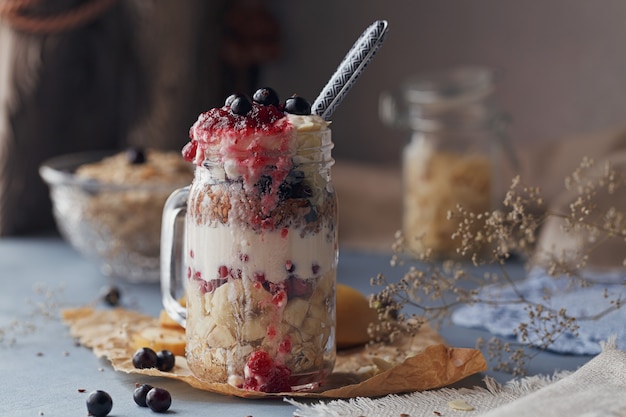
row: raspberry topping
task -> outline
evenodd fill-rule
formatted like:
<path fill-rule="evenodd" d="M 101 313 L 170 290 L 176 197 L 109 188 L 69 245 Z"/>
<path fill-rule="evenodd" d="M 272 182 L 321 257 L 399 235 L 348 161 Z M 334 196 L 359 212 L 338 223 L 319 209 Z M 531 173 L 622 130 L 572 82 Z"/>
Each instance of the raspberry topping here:
<path fill-rule="evenodd" d="M 257 350 L 252 353 L 249 358 L 247 362 L 246 366 L 251 374 L 258 376 L 267 376 L 270 370 L 273 365 L 273 361 L 267 352 L 261 350 Z"/>
<path fill-rule="evenodd" d="M 244 389 L 271 393 L 284 392 L 291 392 L 291 386 L 289 380 L 292 371 L 284 365 L 276 363 L 273 361 L 268 353 L 262 350 L 257 350 L 252 353 L 248 359 L 247 363 L 244 370 L 245 376 L 245 381 L 243 385 Z"/>

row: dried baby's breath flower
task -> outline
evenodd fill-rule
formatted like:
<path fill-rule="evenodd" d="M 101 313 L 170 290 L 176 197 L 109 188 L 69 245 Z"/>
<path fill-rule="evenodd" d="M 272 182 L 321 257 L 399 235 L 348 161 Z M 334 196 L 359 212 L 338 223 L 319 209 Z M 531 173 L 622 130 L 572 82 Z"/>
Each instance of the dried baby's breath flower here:
<path fill-rule="evenodd" d="M 448 219 L 457 220 L 457 230 L 452 234 L 453 241 L 457 242 L 456 252 L 464 261 L 433 259 L 430 249 L 417 254 L 411 250 L 402 232 L 396 232 L 391 266 L 406 268 L 400 280 L 392 280 L 381 274 L 372 279 L 371 284 L 381 289 L 370 297 L 370 305 L 378 311 L 380 321 L 369 329 L 373 339 L 378 341 L 391 340 L 399 334 L 414 334 L 426 323 L 436 326 L 448 321 L 454 309 L 459 306 L 480 304 L 493 305 L 515 304 L 523 305 L 527 316 L 514 331 L 517 341 L 513 342 L 495 337 L 487 341 L 478 340 L 477 344 L 496 364 L 496 369 L 524 375 L 526 364 L 542 349 L 549 349 L 557 339 L 565 334 L 576 337 L 580 322 L 584 320 L 596 320 L 621 307 L 626 295 L 604 293 L 605 308 L 592 316 L 572 317 L 565 309 L 553 308 L 550 302 L 551 294 L 547 293 L 540 302 L 528 300 L 516 286 L 516 278 L 509 275 L 507 264 L 512 258 L 524 260 L 526 268 L 539 265 L 552 277 L 567 277 L 569 287 L 584 287 L 591 284 L 583 273 L 608 242 L 626 243 L 626 208 L 611 204 L 613 195 L 626 192 L 626 171 L 616 169 L 609 161 L 599 166 L 591 158 L 583 158 L 579 167 L 565 179 L 565 191 L 570 199 L 559 209 L 547 208 L 540 188 L 525 185 L 519 176 L 514 178 L 499 207 L 491 212 L 473 213 L 458 205 L 454 211 L 448 212 Z M 539 247 L 537 239 L 541 228 L 556 220 L 563 239 L 577 244 L 559 249 Z M 512 299 L 482 298 L 482 289 L 491 284 L 508 285 L 517 296 Z M 615 266 L 626 266 L 626 252 L 623 259 L 614 260 Z"/>
<path fill-rule="evenodd" d="M 60 304 L 58 300 L 65 289 L 65 284 L 63 283 L 55 287 L 51 287 L 41 283 L 34 285 L 32 295 L 23 301 L 29 308 L 29 312 L 22 318 L 13 320 L 7 324 L 0 327 L 0 346 L 15 346 L 18 342 L 18 337 L 30 335 L 36 331 L 42 322 L 54 320 L 58 319 L 60 308 Z"/>

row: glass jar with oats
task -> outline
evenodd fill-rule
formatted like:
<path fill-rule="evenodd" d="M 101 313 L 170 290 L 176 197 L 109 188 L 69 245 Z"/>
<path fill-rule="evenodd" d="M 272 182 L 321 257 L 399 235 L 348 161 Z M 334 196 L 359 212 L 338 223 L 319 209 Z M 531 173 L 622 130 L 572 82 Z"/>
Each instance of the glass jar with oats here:
<path fill-rule="evenodd" d="M 391 126 L 411 129 L 410 141 L 403 150 L 402 161 L 404 190 L 403 195 L 403 233 L 407 247 L 419 257 L 426 256 L 441 259 L 456 259 L 484 254 L 488 245 L 480 240 L 483 214 L 494 208 L 500 197 L 493 191 L 503 189 L 498 182 L 503 180 L 504 164 L 510 166 L 515 160 L 505 134 L 505 118 L 492 103 L 495 75 L 493 70 L 481 67 L 463 67 L 411 77 L 395 92 L 382 93 L 380 104 L 381 118 Z M 474 214 L 476 218 L 464 227 L 473 236 L 470 250 L 464 250 L 463 237 L 458 234 L 461 211 Z"/>

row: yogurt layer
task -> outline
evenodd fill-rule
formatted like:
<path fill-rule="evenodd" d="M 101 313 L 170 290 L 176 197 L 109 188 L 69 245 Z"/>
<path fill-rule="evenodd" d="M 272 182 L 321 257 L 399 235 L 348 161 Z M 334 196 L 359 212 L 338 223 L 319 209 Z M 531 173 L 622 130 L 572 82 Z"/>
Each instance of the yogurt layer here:
<path fill-rule="evenodd" d="M 302 279 L 312 279 L 325 274 L 336 262 L 336 252 L 331 237 L 333 232 L 331 228 L 325 227 L 318 233 L 301 235 L 301 228 L 291 227 L 259 232 L 250 229 L 220 223 L 213 225 L 202 225 L 188 229 L 187 241 L 190 248 L 202 248 L 202 253 L 190 255 L 190 274 L 206 281 L 224 278 L 226 268 L 238 277 L 255 280 L 262 279 L 269 282 L 279 283 L 294 275 Z"/>

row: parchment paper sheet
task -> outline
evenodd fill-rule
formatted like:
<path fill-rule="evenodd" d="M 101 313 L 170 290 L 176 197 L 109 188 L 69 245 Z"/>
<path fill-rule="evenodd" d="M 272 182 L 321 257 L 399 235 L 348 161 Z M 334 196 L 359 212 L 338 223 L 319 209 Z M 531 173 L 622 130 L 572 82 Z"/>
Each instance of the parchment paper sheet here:
<path fill-rule="evenodd" d="M 174 371 L 162 372 L 155 369 L 136 369 L 132 364 L 133 347 L 130 342 L 132 334 L 148 326 L 159 326 L 158 319 L 125 309 L 96 310 L 86 307 L 64 310 L 61 315 L 68 325 L 72 336 L 78 339 L 82 345 L 92 349 L 95 355 L 109 359 L 114 369 L 123 372 L 166 377 L 182 381 L 198 389 L 245 398 L 281 397 L 316 398 L 334 398 L 373 397 L 432 389 L 443 387 L 486 369 L 486 362 L 480 351 L 474 349 L 447 347 L 437 333 L 426 325 L 416 337 L 402 340 L 392 345 L 374 345 L 338 352 L 335 369 L 324 384 L 314 391 L 272 394 L 242 390 L 227 384 L 203 382 L 196 378 L 189 369 L 184 357 L 177 356 Z M 376 358 L 382 358 L 389 368 L 372 376 L 362 370 L 376 363 Z"/>

